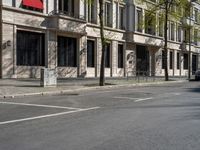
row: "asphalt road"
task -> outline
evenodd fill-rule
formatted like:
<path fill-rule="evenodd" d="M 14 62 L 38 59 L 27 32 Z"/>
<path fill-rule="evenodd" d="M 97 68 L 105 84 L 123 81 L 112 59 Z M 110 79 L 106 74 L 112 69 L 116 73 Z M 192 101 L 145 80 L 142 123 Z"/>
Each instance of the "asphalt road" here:
<path fill-rule="evenodd" d="M 77 93 L 72 93 L 60 95 L 32 97 L 9 99 L 0 99 L 0 150 L 200 150 L 200 82 L 191 82 L 189 83 L 183 83 L 160 85 L 156 85 L 144 87 L 133 87 L 84 91 Z"/>

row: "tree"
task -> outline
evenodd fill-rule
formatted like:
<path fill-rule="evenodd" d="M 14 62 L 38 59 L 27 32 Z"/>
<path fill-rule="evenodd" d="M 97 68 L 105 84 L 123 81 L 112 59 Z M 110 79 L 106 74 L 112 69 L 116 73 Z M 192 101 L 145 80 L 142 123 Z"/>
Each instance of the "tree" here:
<path fill-rule="evenodd" d="M 99 13 L 100 29 L 101 42 L 102 46 L 102 51 L 101 62 L 100 73 L 100 77 L 99 84 L 100 86 L 104 86 L 105 84 L 105 55 L 106 41 L 104 35 L 104 23 L 103 19 L 104 7 L 103 8 L 104 4 L 104 0 L 99 0 L 99 6 L 100 8 Z"/>
<path fill-rule="evenodd" d="M 99 6 L 99 13 L 98 13 L 100 25 L 100 34 L 102 49 L 101 47 L 102 54 L 101 58 L 100 71 L 99 86 L 104 86 L 105 84 L 105 55 L 106 43 L 106 39 L 104 35 L 104 17 L 103 19 L 104 15 L 104 5 L 105 1 L 103 0 L 98 0 Z M 94 0 L 87 0 L 88 6 L 89 4 L 91 8 L 92 7 L 94 6 L 90 5 L 94 3 Z"/>
<path fill-rule="evenodd" d="M 163 60 L 164 64 L 163 64 L 165 72 L 165 81 L 167 81 L 169 80 L 168 71 L 168 55 L 167 57 L 168 51 L 168 36 L 167 34 L 168 30 L 168 25 L 169 27 L 168 21 L 173 20 L 177 21 L 181 21 L 181 20 L 183 16 L 186 16 L 191 13 L 189 13 L 187 8 L 190 7 L 190 2 L 187 1 L 189 0 L 160 0 L 154 4 L 151 4 L 147 5 L 147 7 L 148 11 L 147 16 L 151 16 L 149 17 L 152 18 L 152 15 L 159 11 L 161 18 L 160 18 L 164 25 L 164 48 L 163 46 L 164 52 L 163 56 L 164 62 Z M 140 2 L 145 3 L 143 2 L 147 3 L 146 0 L 143 0 Z M 153 20 L 155 21 L 151 21 L 152 25 L 153 24 L 157 21 Z M 145 26 L 147 26 L 148 20 L 146 23 L 145 21 Z M 174 8 L 180 12 L 177 13 Z"/>

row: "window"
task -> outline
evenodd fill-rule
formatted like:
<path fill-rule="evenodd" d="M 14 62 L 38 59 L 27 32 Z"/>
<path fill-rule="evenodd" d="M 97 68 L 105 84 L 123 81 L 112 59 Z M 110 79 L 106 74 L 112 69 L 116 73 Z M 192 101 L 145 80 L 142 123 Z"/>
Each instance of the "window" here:
<path fill-rule="evenodd" d="M 22 0 L 22 6 L 21 4 L 22 8 L 35 11 L 42 12 L 43 12 L 43 0 L 36 0 L 32 1 L 28 0 Z"/>
<path fill-rule="evenodd" d="M 136 22 L 137 27 L 137 31 L 140 32 L 142 32 L 142 26 L 143 20 L 142 13 L 142 9 L 140 9 L 138 8 L 136 12 L 136 16 L 137 20 L 136 19 L 137 24 Z"/>
<path fill-rule="evenodd" d="M 163 49 L 162 54 L 162 69 L 166 68 L 165 67 L 165 53 Z"/>
<path fill-rule="evenodd" d="M 105 26 L 112 27 L 112 11 L 111 13 L 112 8 L 111 5 L 112 7 L 111 3 L 107 2 L 105 4 L 105 15 L 104 13 L 105 17 L 104 15 L 105 19 Z"/>
<path fill-rule="evenodd" d="M 198 22 L 198 9 L 195 8 L 194 11 L 194 20 L 197 24 Z"/>
<path fill-rule="evenodd" d="M 74 38 L 64 37 L 58 36 L 58 66 L 75 67 L 77 66 L 77 48 L 76 50 L 77 40 Z"/>
<path fill-rule="evenodd" d="M 74 14 L 74 0 L 59 0 L 59 11 L 63 14 L 70 16 L 72 16 L 73 18 Z"/>
<path fill-rule="evenodd" d="M 174 35 L 175 31 L 175 26 L 173 22 L 171 24 L 171 40 L 174 41 L 174 37 L 175 33 Z"/>
<path fill-rule="evenodd" d="M 192 55 L 192 75 L 194 75 L 196 70 L 197 70 L 197 55 Z"/>
<path fill-rule="evenodd" d="M 170 51 L 170 69 L 173 69 L 173 53 L 174 52 Z"/>
<path fill-rule="evenodd" d="M 171 11 L 172 13 L 176 13 L 176 6 L 173 4 L 171 7 Z"/>
<path fill-rule="evenodd" d="M 94 62 L 95 58 L 94 60 L 95 56 L 95 42 L 92 40 L 88 40 L 87 43 L 87 67 L 94 67 Z"/>
<path fill-rule="evenodd" d="M 159 16 L 159 30 L 158 28 L 159 32 L 159 36 L 163 37 L 164 34 L 163 33 L 164 27 L 163 20 L 161 16 Z"/>
<path fill-rule="evenodd" d="M 197 45 L 198 39 L 198 30 L 196 28 L 194 31 L 194 44 Z"/>
<path fill-rule="evenodd" d="M 125 30 L 123 29 L 125 29 L 124 24 L 124 14 L 125 10 L 123 6 L 122 8 L 120 5 L 119 10 L 119 29 Z"/>
<path fill-rule="evenodd" d="M 184 32 L 184 42 L 188 43 L 189 41 L 189 33 L 188 29 L 185 29 Z"/>
<path fill-rule="evenodd" d="M 177 41 L 180 42 L 182 41 L 182 37 L 181 39 L 182 35 L 182 29 L 180 25 L 178 25 L 178 31 L 177 35 L 178 33 L 177 38 L 178 38 Z"/>
<path fill-rule="evenodd" d="M 177 69 L 180 69 L 180 54 L 181 53 L 177 52 Z"/>
<path fill-rule="evenodd" d="M 92 1 L 92 2 L 87 4 L 88 8 L 88 22 L 96 24 L 94 23 L 97 23 L 96 8 L 97 10 L 96 5 L 96 1 Z"/>
<path fill-rule="evenodd" d="M 145 33 L 153 35 L 155 35 L 155 31 L 156 27 L 155 28 L 156 22 L 156 17 L 155 16 L 157 15 L 153 14 L 150 14 L 150 13 L 146 11 L 145 14 Z"/>
<path fill-rule="evenodd" d="M 45 64 L 45 49 L 44 44 L 45 46 L 44 38 L 44 34 L 42 33 L 38 33 L 23 31 L 17 31 L 17 65 L 30 66 L 44 66 Z"/>
<path fill-rule="evenodd" d="M 124 58 L 123 60 L 123 46 L 124 45 L 120 44 L 118 46 L 118 68 L 123 68 L 124 67 L 123 62 Z"/>
<path fill-rule="evenodd" d="M 108 43 L 106 44 L 105 53 L 105 66 L 106 68 L 110 68 L 110 43 Z"/>
<path fill-rule="evenodd" d="M 184 54 L 184 69 L 188 69 L 188 54 Z"/>

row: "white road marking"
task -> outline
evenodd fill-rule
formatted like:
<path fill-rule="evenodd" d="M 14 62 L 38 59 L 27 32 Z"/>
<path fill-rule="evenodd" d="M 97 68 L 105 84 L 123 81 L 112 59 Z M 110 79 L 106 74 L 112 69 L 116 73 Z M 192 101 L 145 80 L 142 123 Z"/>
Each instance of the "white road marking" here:
<path fill-rule="evenodd" d="M 92 96 L 98 94 L 105 93 L 109 93 L 114 92 L 110 90 L 108 91 L 104 91 L 94 92 L 89 94 L 87 93 L 88 94 L 84 93 L 76 96 L 79 97 L 88 96 Z"/>
<path fill-rule="evenodd" d="M 112 98 L 119 99 L 126 99 L 133 100 L 137 100 L 138 98 L 125 97 L 114 97 Z"/>
<path fill-rule="evenodd" d="M 82 108 L 68 107 L 59 106 L 49 105 L 44 105 L 36 104 L 22 103 L 8 102 L 0 102 L 0 104 L 16 105 L 29 106 L 39 107 L 52 108 L 68 109 L 80 109 Z"/>
<path fill-rule="evenodd" d="M 70 111 L 58 113 L 46 115 L 39 116 L 27 118 L 20 119 L 7 121 L 1 122 L 0 121 L 0 125 L 2 125 L 14 123 L 27 121 L 39 119 L 58 116 L 74 113 L 79 112 L 93 110 L 101 108 L 99 107 L 93 107 L 91 108 L 81 109 Z"/>
<path fill-rule="evenodd" d="M 154 99 L 151 97 L 148 98 L 138 99 L 134 101 L 137 102 L 144 101 Z"/>
<path fill-rule="evenodd" d="M 173 93 L 173 94 L 179 96 L 177 95 L 181 95 L 181 93 Z"/>

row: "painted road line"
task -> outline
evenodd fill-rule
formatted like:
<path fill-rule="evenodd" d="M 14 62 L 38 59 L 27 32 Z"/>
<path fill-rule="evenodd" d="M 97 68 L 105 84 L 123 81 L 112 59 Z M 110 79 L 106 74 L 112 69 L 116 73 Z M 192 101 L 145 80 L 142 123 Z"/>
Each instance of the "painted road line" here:
<path fill-rule="evenodd" d="M 177 95 L 177 96 L 182 94 L 180 93 L 173 93 L 173 95 Z"/>
<path fill-rule="evenodd" d="M 138 98 L 125 97 L 114 97 L 112 98 L 119 99 L 126 99 L 133 100 L 137 100 Z"/>
<path fill-rule="evenodd" d="M 82 108 L 68 107 L 59 106 L 49 105 L 44 105 L 36 104 L 22 103 L 8 102 L 0 102 L 0 104 L 16 105 L 27 106 L 39 107 L 52 108 L 67 109 L 80 109 Z"/>
<path fill-rule="evenodd" d="M 64 115 L 69 114 L 80 112 L 92 110 L 98 109 L 101 107 L 94 107 L 90 108 L 82 109 L 70 111 L 58 113 L 45 115 L 33 117 L 20 119 L 7 121 L 1 122 L 0 121 L 0 125 L 3 125 L 8 124 L 21 122 L 34 120 L 39 119 L 52 117 Z"/>
<path fill-rule="evenodd" d="M 148 98 L 138 99 L 134 101 L 137 102 L 144 101 L 154 99 L 151 97 Z"/>

